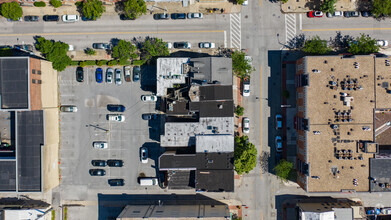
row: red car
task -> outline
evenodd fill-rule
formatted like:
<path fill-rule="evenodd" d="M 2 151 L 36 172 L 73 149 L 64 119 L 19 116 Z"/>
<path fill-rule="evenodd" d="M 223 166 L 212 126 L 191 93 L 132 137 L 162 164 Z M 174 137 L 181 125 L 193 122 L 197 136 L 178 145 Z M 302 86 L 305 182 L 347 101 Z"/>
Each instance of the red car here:
<path fill-rule="evenodd" d="M 319 11 L 311 11 L 307 13 L 307 16 L 311 18 L 316 17 L 323 17 L 323 12 Z"/>

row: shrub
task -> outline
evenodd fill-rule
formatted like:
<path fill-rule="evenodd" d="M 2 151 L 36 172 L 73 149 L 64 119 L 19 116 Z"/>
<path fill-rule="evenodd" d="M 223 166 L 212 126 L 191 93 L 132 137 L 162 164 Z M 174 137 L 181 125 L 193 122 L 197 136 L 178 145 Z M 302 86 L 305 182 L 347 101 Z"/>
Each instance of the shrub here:
<path fill-rule="evenodd" d="M 45 7 L 46 5 L 46 3 L 44 2 L 34 2 L 34 6 L 39 7 Z"/>
<path fill-rule="evenodd" d="M 145 60 L 133 60 L 132 63 L 132 65 L 136 65 L 140 66 L 144 64 L 145 62 Z"/>
<path fill-rule="evenodd" d="M 50 0 L 50 4 L 54 7 L 57 8 L 62 6 L 62 2 L 59 0 Z"/>
<path fill-rule="evenodd" d="M 100 66 L 105 65 L 107 65 L 107 60 L 97 60 L 96 63 L 96 65 Z"/>
<path fill-rule="evenodd" d="M 79 64 L 80 67 L 85 67 L 87 65 L 85 61 L 80 61 Z"/>
<path fill-rule="evenodd" d="M 117 60 L 112 60 L 108 62 L 107 65 L 110 66 L 116 65 L 118 63 Z"/>
<path fill-rule="evenodd" d="M 242 107 L 239 105 L 238 104 L 235 110 L 235 114 L 239 115 L 237 116 L 242 116 L 244 113 L 244 107 Z"/>
<path fill-rule="evenodd" d="M 71 61 L 71 64 L 69 65 L 74 66 L 78 66 L 79 65 L 79 61 Z"/>
<path fill-rule="evenodd" d="M 96 55 L 97 54 L 96 50 L 95 50 L 91 48 L 87 48 L 85 51 L 86 54 L 89 55 Z"/>
<path fill-rule="evenodd" d="M 86 61 L 85 61 L 87 66 L 91 66 L 96 65 L 96 61 L 94 60 L 88 60 Z"/>

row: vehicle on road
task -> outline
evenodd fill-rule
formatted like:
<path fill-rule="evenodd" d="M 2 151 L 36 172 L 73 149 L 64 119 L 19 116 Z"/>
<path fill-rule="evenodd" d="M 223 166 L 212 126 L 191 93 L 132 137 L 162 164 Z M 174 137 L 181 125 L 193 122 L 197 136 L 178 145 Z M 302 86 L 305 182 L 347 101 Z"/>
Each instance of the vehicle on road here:
<path fill-rule="evenodd" d="M 39 16 L 24 16 L 24 21 L 29 22 L 38 22 L 39 20 Z"/>
<path fill-rule="evenodd" d="M 79 21 L 79 15 L 63 15 L 62 17 L 62 21 L 65 22 L 70 22 L 68 23 L 75 22 Z"/>
<path fill-rule="evenodd" d="M 144 177 L 146 178 L 140 178 L 139 181 L 140 185 L 143 186 L 147 186 L 158 185 L 158 178 Z"/>
<path fill-rule="evenodd" d="M 378 40 L 376 41 L 376 45 L 377 45 L 381 47 L 387 47 L 388 45 L 388 41 L 384 40 Z"/>
<path fill-rule="evenodd" d="M 348 18 L 351 17 L 359 17 L 360 15 L 360 13 L 356 11 L 345 11 L 344 13 L 344 17 Z"/>
<path fill-rule="evenodd" d="M 92 160 L 91 162 L 92 166 L 103 167 L 105 167 L 107 164 L 105 160 Z"/>
<path fill-rule="evenodd" d="M 93 142 L 93 147 L 99 149 L 107 149 L 108 147 L 108 146 L 107 142 L 99 141 L 95 141 L 97 142 Z"/>
<path fill-rule="evenodd" d="M 77 110 L 78 110 L 76 106 L 70 105 L 64 105 L 60 107 L 60 111 L 65 112 L 77 112 Z"/>
<path fill-rule="evenodd" d="M 170 14 L 166 13 L 157 13 L 159 14 L 154 14 L 153 17 L 155 20 L 166 20 L 170 18 Z"/>
<path fill-rule="evenodd" d="M 182 49 L 189 49 L 191 48 L 191 44 L 188 42 L 174 42 L 173 46 L 175 47 L 173 48 Z"/>
<path fill-rule="evenodd" d="M 124 115 L 116 114 L 107 114 L 106 118 L 108 119 L 106 120 L 112 121 L 116 121 L 121 122 L 125 121 L 125 117 Z"/>
<path fill-rule="evenodd" d="M 276 136 L 275 138 L 276 152 L 282 152 L 282 140 L 281 136 Z"/>
<path fill-rule="evenodd" d="M 327 11 L 326 16 L 330 18 L 335 17 L 342 17 L 343 16 L 343 12 L 341 11 L 336 11 L 333 13 L 328 12 Z"/>
<path fill-rule="evenodd" d="M 143 100 L 141 101 L 148 102 L 156 102 L 157 100 L 157 96 L 153 95 L 142 95 L 141 99 Z"/>
<path fill-rule="evenodd" d="M 125 110 L 125 106 L 116 104 L 108 104 L 107 106 L 107 110 L 113 112 L 124 112 Z"/>
<path fill-rule="evenodd" d="M 242 6 L 247 6 L 248 4 L 248 0 L 244 0 L 242 4 Z"/>
<path fill-rule="evenodd" d="M 102 169 L 90 169 L 89 172 L 91 176 L 104 176 L 106 175 L 106 171 Z"/>
<path fill-rule="evenodd" d="M 203 13 L 188 13 L 187 16 L 188 19 L 202 19 L 203 17 Z"/>
<path fill-rule="evenodd" d="M 106 82 L 108 83 L 112 83 L 113 79 L 113 76 L 114 72 L 112 68 L 108 68 L 106 71 Z"/>
<path fill-rule="evenodd" d="M 323 17 L 323 12 L 319 11 L 311 11 L 307 13 L 307 16 L 311 18 L 318 17 Z"/>
<path fill-rule="evenodd" d="M 243 119 L 243 133 L 244 133 L 248 134 L 250 131 L 250 122 L 249 118 L 245 117 Z"/>
<path fill-rule="evenodd" d="M 246 97 L 250 96 L 250 79 L 245 79 L 243 82 L 243 96 Z"/>
<path fill-rule="evenodd" d="M 121 73 L 122 72 L 121 69 L 117 68 L 115 70 L 115 83 L 116 85 L 120 85 L 122 84 Z"/>
<path fill-rule="evenodd" d="M 140 151 L 140 156 L 142 164 L 143 163 L 148 163 L 148 149 L 146 147 L 142 147 Z"/>
<path fill-rule="evenodd" d="M 144 113 L 146 114 L 142 114 L 142 119 L 144 120 L 148 120 L 157 119 L 157 114 L 151 113 Z"/>
<path fill-rule="evenodd" d="M 109 185 L 112 186 L 124 186 L 125 184 L 124 185 L 124 180 L 122 179 L 109 179 L 108 182 Z"/>
<path fill-rule="evenodd" d="M 102 83 L 103 79 L 103 72 L 102 68 L 97 68 L 96 71 L 96 82 L 98 83 Z"/>
<path fill-rule="evenodd" d="M 110 49 L 110 44 L 104 43 L 93 43 L 92 46 L 94 49 L 108 49 L 106 50 Z"/>
<path fill-rule="evenodd" d="M 282 129 L 282 115 L 278 114 L 275 116 L 276 122 L 276 129 Z"/>
<path fill-rule="evenodd" d="M 372 13 L 369 11 L 362 11 L 361 14 L 362 17 L 372 17 Z"/>
<path fill-rule="evenodd" d="M 140 80 L 140 76 L 141 72 L 140 66 L 134 66 L 133 69 L 133 80 L 134 82 L 138 82 Z"/>
<path fill-rule="evenodd" d="M 130 66 L 125 66 L 124 69 L 124 78 L 126 82 L 131 82 L 131 77 L 132 67 Z"/>
<path fill-rule="evenodd" d="M 92 17 L 90 17 L 82 16 L 82 20 L 85 21 L 95 21 L 97 20 Z"/>
<path fill-rule="evenodd" d="M 215 48 L 215 43 L 207 42 L 200 42 L 199 44 L 199 48 Z"/>
<path fill-rule="evenodd" d="M 171 19 L 175 19 L 173 20 L 180 19 L 186 19 L 186 14 L 184 13 L 174 13 L 172 14 L 171 15 Z"/>
<path fill-rule="evenodd" d="M 76 80 L 79 82 L 83 82 L 84 80 L 84 72 L 82 67 L 77 67 L 76 72 Z"/>
<path fill-rule="evenodd" d="M 47 22 L 58 22 L 59 20 L 59 16 L 57 15 L 44 15 L 43 18 L 44 21 Z"/>
<path fill-rule="evenodd" d="M 120 167 L 124 166 L 124 164 L 123 160 L 111 159 L 113 160 L 107 160 L 107 165 L 110 167 Z"/>

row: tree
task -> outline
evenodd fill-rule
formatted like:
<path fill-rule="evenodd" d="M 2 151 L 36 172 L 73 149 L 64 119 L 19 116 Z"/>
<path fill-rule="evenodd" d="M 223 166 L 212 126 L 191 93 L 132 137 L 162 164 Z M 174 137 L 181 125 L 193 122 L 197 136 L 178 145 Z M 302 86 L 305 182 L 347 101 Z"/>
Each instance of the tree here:
<path fill-rule="evenodd" d="M 78 4 L 81 6 L 83 14 L 84 17 L 88 19 L 96 20 L 96 19 L 101 17 L 101 15 L 105 12 L 106 8 L 103 5 L 102 1 L 98 0 L 86 0 Z"/>
<path fill-rule="evenodd" d="M 236 4 L 241 5 L 243 4 L 244 0 L 235 0 L 236 2 Z"/>
<path fill-rule="evenodd" d="M 361 36 L 356 38 L 356 40 L 354 40 L 350 41 L 349 46 L 348 52 L 354 54 L 354 55 L 359 54 L 364 54 L 377 53 L 379 50 L 380 46 L 378 45 L 376 40 L 372 38 L 367 35 L 361 34 Z"/>
<path fill-rule="evenodd" d="M 373 0 L 372 9 L 371 11 L 373 15 L 377 18 L 381 16 L 390 16 L 391 14 L 391 1 L 389 0 Z"/>
<path fill-rule="evenodd" d="M 236 136 L 235 139 L 235 143 L 234 158 L 235 170 L 239 175 L 243 173 L 248 173 L 256 167 L 257 150 L 253 144 L 248 141 L 248 137 L 246 136 L 242 136 L 240 137 Z"/>
<path fill-rule="evenodd" d="M 23 13 L 22 9 L 18 2 L 14 1 L 12 2 L 6 2 L 1 4 L 1 15 L 5 17 L 6 18 L 11 19 L 15 21 L 19 20 L 22 17 Z"/>
<path fill-rule="evenodd" d="M 235 114 L 239 115 L 237 116 L 242 116 L 244 113 L 244 107 L 241 107 L 240 105 L 237 105 L 236 109 L 235 107 Z"/>
<path fill-rule="evenodd" d="M 59 0 L 50 0 L 50 4 L 54 7 L 57 8 L 62 6 L 62 2 Z"/>
<path fill-rule="evenodd" d="M 323 2 L 320 7 L 320 10 L 323 12 L 328 12 L 332 14 L 334 13 L 336 9 L 335 6 L 336 0 L 323 0 Z"/>
<path fill-rule="evenodd" d="M 96 50 L 95 50 L 91 48 L 87 48 L 85 51 L 86 54 L 89 55 L 96 55 L 97 54 Z"/>
<path fill-rule="evenodd" d="M 250 73 L 254 70 L 252 66 L 251 61 L 250 59 L 246 58 L 246 54 L 242 51 L 236 51 L 231 54 L 232 61 L 232 65 L 234 74 L 242 79 L 249 78 Z"/>
<path fill-rule="evenodd" d="M 139 17 L 147 12 L 147 8 L 144 0 L 128 0 L 123 2 L 124 10 L 124 16 L 129 18 L 131 19 L 135 19 Z"/>
<path fill-rule="evenodd" d="M 168 50 L 166 42 L 165 43 L 162 39 L 156 38 L 146 38 L 143 43 L 142 45 L 141 52 L 141 58 L 147 62 L 149 62 L 157 57 L 169 56 L 169 50 Z"/>
<path fill-rule="evenodd" d="M 124 40 L 120 40 L 117 45 L 113 47 L 112 52 L 112 57 L 119 60 L 122 62 L 129 60 L 130 58 L 134 59 L 137 58 L 136 50 L 136 46 L 132 45 L 132 43 L 128 41 Z"/>
<path fill-rule="evenodd" d="M 293 163 L 287 161 L 283 159 L 275 166 L 274 170 L 276 173 L 276 175 L 284 181 L 287 182 L 290 177 L 292 176 L 293 168 Z"/>
<path fill-rule="evenodd" d="M 39 50 L 46 59 L 52 62 L 52 68 L 59 71 L 63 71 L 67 66 L 71 64 L 71 59 L 68 55 L 67 57 L 67 52 L 69 48 L 69 45 L 65 43 L 59 41 L 47 40 L 43 37 L 39 37 L 35 40 L 37 41 L 35 45 L 37 50 Z"/>
<path fill-rule="evenodd" d="M 316 36 L 311 39 L 312 40 L 307 40 L 304 45 L 303 51 L 310 54 L 315 55 L 322 55 L 327 53 L 331 51 L 332 50 L 328 47 L 327 42 L 326 40 L 322 40 L 318 37 L 320 36 Z"/>
<path fill-rule="evenodd" d="M 39 7 L 46 7 L 46 3 L 41 1 L 37 1 L 39 2 L 34 2 L 34 6 Z"/>

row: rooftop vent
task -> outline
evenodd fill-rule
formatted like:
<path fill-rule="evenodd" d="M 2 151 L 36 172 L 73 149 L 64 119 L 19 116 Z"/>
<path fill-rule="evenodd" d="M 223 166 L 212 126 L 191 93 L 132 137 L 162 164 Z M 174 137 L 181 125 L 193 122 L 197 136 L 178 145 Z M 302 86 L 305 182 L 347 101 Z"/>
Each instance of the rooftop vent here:
<path fill-rule="evenodd" d="M 317 69 L 313 69 L 312 72 L 315 73 L 319 73 L 322 72 Z"/>
<path fill-rule="evenodd" d="M 223 105 L 221 104 L 219 104 L 218 107 L 218 109 L 223 109 Z"/>

